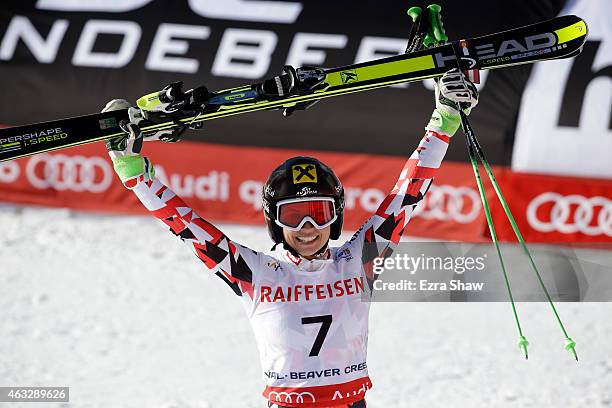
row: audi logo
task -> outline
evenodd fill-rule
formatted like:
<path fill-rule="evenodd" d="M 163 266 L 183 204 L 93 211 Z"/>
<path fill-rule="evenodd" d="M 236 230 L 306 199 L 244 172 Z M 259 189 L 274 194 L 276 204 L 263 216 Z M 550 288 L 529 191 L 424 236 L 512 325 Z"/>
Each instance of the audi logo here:
<path fill-rule="evenodd" d="M 87 191 L 93 193 L 99 193 L 107 190 L 111 183 L 113 176 L 113 172 L 107 161 L 100 157 L 69 156 L 62 154 L 43 154 L 31 158 L 28 162 L 26 168 L 26 177 L 33 186 L 38 189 L 45 189 L 52 188 L 59 191 L 70 190 L 70 191 L 81 192 Z"/>
<path fill-rule="evenodd" d="M 8 162 L 4 163 L 0 163 L 0 182 L 5 183 L 11 183 L 15 181 L 19 177 L 20 171 L 19 165 L 14 162 Z"/>
<path fill-rule="evenodd" d="M 448 185 L 432 185 L 422 202 L 415 209 L 413 215 L 428 219 L 434 219 L 442 221 L 452 221 L 463 224 L 467 224 L 473 222 L 480 215 L 481 206 L 480 195 L 472 188 L 463 186 L 459 187 Z"/>
<path fill-rule="evenodd" d="M 274 395 L 274 401 L 284 403 L 305 403 L 304 396 L 309 396 L 311 400 L 307 402 L 315 402 L 315 398 L 313 394 L 307 391 L 301 392 L 280 392 L 272 391 L 268 394 L 269 399 L 273 399 L 273 393 Z M 297 398 L 293 401 L 294 396 Z M 285 399 L 281 399 L 282 396 Z"/>
<path fill-rule="evenodd" d="M 546 192 L 535 197 L 529 204 L 527 208 L 527 219 L 531 227 L 540 232 L 550 232 L 557 231 L 564 234 L 570 234 L 578 232 L 591 236 L 604 234 L 612 237 L 612 200 L 603 196 L 586 197 L 576 194 L 564 196 L 554 192 Z M 573 206 L 577 207 L 572 211 Z"/>

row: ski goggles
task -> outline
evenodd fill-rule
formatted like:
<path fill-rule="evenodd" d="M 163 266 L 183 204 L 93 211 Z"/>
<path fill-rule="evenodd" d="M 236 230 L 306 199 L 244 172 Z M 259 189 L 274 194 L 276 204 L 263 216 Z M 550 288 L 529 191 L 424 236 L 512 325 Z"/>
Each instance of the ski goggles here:
<path fill-rule="evenodd" d="M 306 197 L 301 198 L 282 200 L 277 203 L 277 215 L 275 223 L 280 226 L 288 229 L 292 231 L 299 231 L 308 220 L 318 229 L 322 229 L 332 224 L 337 218 L 334 199 L 325 197 Z"/>

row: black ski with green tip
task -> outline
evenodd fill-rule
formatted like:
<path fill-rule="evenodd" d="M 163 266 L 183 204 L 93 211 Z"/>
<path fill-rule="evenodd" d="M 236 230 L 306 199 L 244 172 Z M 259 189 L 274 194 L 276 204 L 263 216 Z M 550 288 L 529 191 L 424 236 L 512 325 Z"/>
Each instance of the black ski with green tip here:
<path fill-rule="evenodd" d="M 323 79 L 315 87 L 283 97 L 267 97 L 256 92 L 262 83 L 210 93 L 208 98 L 197 114 L 156 123 L 147 122 L 139 124 L 145 135 L 155 131 L 260 110 L 292 108 L 307 103 L 330 97 L 390 86 L 394 84 L 438 77 L 456 66 L 459 59 L 463 69 L 494 69 L 546 60 L 572 57 L 580 53 L 587 36 L 587 25 L 581 18 L 573 15 L 559 17 L 543 22 L 481 37 L 450 42 L 444 45 L 414 52 L 336 68 L 317 70 Z M 128 119 L 127 110 L 112 111 L 10 128 L 0 129 L 0 162 L 40 153 L 124 135 L 118 122 Z"/>

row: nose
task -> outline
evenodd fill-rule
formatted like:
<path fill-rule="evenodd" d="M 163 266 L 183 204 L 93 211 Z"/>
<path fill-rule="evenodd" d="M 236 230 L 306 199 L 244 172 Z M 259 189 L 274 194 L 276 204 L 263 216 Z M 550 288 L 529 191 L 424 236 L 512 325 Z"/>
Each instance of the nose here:
<path fill-rule="evenodd" d="M 316 229 L 314 225 L 309 221 L 306 221 L 302 227 L 301 230 L 302 231 L 313 229 Z"/>

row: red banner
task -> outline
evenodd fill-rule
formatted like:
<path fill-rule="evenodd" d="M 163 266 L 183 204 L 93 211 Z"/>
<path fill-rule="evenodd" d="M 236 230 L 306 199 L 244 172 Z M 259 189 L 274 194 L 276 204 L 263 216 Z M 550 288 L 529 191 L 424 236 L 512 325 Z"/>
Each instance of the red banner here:
<path fill-rule="evenodd" d="M 315 156 L 332 167 L 344 183 L 346 195 L 346 228 L 354 230 L 374 211 L 393 186 L 406 158 L 395 157 L 262 148 L 232 147 L 208 144 L 183 142 L 178 144 L 147 143 L 145 150 L 155 165 L 157 176 L 205 217 L 214 221 L 263 224 L 261 205 L 261 188 L 271 171 L 289 157 L 297 155 Z M 134 196 L 124 188 L 116 177 L 102 144 L 88 145 L 0 164 L 0 185 L 3 201 L 51 206 L 61 206 L 84 210 L 136 213 L 145 212 Z M 473 184 L 471 170 L 463 163 L 445 162 L 423 205 L 417 210 L 409 227 L 409 235 L 462 240 L 479 240 L 482 232 L 482 214 L 478 193 Z"/>
<path fill-rule="evenodd" d="M 210 144 L 183 142 L 176 144 L 147 143 L 144 149 L 155 165 L 158 178 L 168 185 L 204 217 L 216 222 L 231 222 L 263 225 L 261 205 L 261 188 L 271 171 L 289 157 L 297 155 L 315 156 L 332 167 L 344 184 L 346 197 L 346 229 L 355 230 L 373 212 L 393 186 L 407 158 L 343 153 L 245 147 L 234 147 Z M 96 145 L 87 145 L 0 164 L 0 193 L 3 201 L 107 212 L 146 213 L 132 193 L 124 189 L 112 169 L 112 165 L 101 143 Z M 612 208 L 610 194 L 612 181 L 595 180 L 516 174 L 505 168 L 494 168 L 495 172 L 525 238 L 530 241 L 561 242 L 599 242 L 611 240 Z M 406 235 L 450 240 L 471 241 L 487 240 L 487 228 L 470 164 L 446 161 L 421 205 L 416 209 Z M 487 182 L 487 194 L 492 204 L 493 215 L 501 240 L 513 240 L 514 236 L 492 191 Z"/>
<path fill-rule="evenodd" d="M 501 181 L 502 190 L 515 217 L 520 230 L 525 240 L 533 242 L 570 242 L 574 243 L 587 242 L 612 242 L 612 180 L 551 176 L 506 172 Z M 493 205 L 492 214 L 500 239 L 507 241 L 517 241 L 501 205 Z"/>

